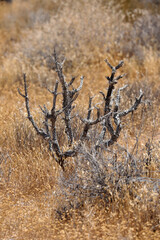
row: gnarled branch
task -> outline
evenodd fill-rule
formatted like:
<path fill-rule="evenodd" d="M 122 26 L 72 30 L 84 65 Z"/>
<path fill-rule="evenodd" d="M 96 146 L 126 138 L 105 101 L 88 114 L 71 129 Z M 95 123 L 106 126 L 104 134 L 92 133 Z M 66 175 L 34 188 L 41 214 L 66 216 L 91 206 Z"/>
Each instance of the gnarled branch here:
<path fill-rule="evenodd" d="M 136 98 L 134 103 L 129 109 L 123 110 L 119 110 L 121 97 L 120 95 L 121 91 L 125 89 L 126 85 L 123 87 L 118 89 L 117 93 L 114 97 L 113 92 L 115 86 L 119 80 L 125 76 L 124 74 L 119 76 L 115 77 L 117 70 L 122 67 L 124 61 L 120 61 L 115 67 L 111 65 L 107 59 L 105 61 L 111 70 L 111 75 L 106 77 L 109 85 L 106 94 L 102 91 L 98 92 L 102 95 L 103 103 L 104 107 L 102 108 L 99 103 L 93 105 L 93 97 L 89 97 L 88 107 L 87 114 L 86 118 L 82 118 L 77 114 L 72 114 L 72 112 L 75 107 L 73 104 L 79 95 L 83 85 L 84 78 L 82 75 L 80 79 L 80 84 L 78 88 L 74 88 L 73 84 L 75 81 L 76 77 L 73 77 L 68 83 L 63 73 L 63 65 L 65 60 L 61 61 L 60 62 L 54 49 L 53 58 L 58 78 L 55 83 L 54 90 L 52 91 L 48 89 L 49 92 L 53 95 L 52 106 L 50 112 L 45 105 L 40 108 L 44 116 L 44 122 L 43 120 L 44 129 L 39 128 L 31 115 L 29 102 L 27 82 L 25 73 L 23 76 L 24 84 L 24 94 L 21 93 L 19 89 L 18 90 L 19 94 L 25 99 L 25 102 L 28 118 L 36 132 L 41 136 L 48 142 L 50 150 L 54 159 L 62 168 L 64 171 L 64 160 L 69 157 L 73 157 L 77 155 L 85 140 L 89 139 L 88 133 L 94 124 L 98 128 L 102 128 L 97 141 L 95 145 L 95 149 L 97 150 L 104 146 L 107 148 L 116 142 L 120 134 L 122 128 L 121 123 L 121 119 L 130 113 L 135 111 L 140 104 L 144 93 L 140 89 L 140 95 Z M 65 133 L 67 137 L 68 141 L 68 149 L 64 150 L 60 143 L 57 132 L 57 125 L 61 120 L 65 127 Z M 78 141 L 74 139 L 73 134 L 72 118 L 79 118 L 81 121 L 83 126 L 82 128 L 82 132 Z M 57 99 L 59 96 L 62 97 L 62 102 L 61 107 L 57 110 Z M 93 119 L 92 115 L 96 110 L 96 118 Z M 106 131 L 109 135 L 109 139 L 106 139 Z M 60 85 L 62 92 L 58 91 Z M 103 109 L 103 113 L 101 113 Z"/>

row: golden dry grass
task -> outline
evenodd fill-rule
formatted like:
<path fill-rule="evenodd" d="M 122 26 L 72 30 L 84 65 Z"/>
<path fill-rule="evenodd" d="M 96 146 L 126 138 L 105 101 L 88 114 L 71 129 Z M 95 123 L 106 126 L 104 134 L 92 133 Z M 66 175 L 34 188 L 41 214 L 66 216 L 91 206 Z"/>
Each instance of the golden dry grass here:
<path fill-rule="evenodd" d="M 159 208 L 159 182 L 160 176 L 159 172 L 160 144 L 160 108 L 159 104 L 160 98 L 159 90 L 160 84 L 159 77 L 160 73 L 159 40 L 156 34 L 158 26 L 150 25 L 147 30 L 142 28 L 143 17 L 150 19 L 152 12 L 145 10 L 137 20 L 137 25 L 133 26 L 131 22 L 126 22 L 124 12 L 120 6 L 114 6 L 111 2 L 106 5 L 103 1 L 69 1 L 39 1 L 35 0 L 23 1 L 18 0 L 8 5 L 4 3 L 0 5 L 0 130 L 0 239 L 149 239 L 158 240 L 160 235 L 159 220 L 160 213 Z M 105 75 L 109 74 L 109 70 L 104 62 L 106 57 L 115 65 L 122 59 L 126 62 L 124 67 L 121 71 L 127 73 L 127 77 L 121 81 L 119 85 L 130 84 L 122 100 L 125 107 L 129 104 L 128 97 L 133 99 L 139 93 L 139 89 L 143 88 L 145 101 L 133 116 L 129 116 L 123 121 L 124 126 L 118 143 L 128 149 L 138 160 L 141 175 L 128 184 L 121 178 L 119 184 L 119 190 L 115 186 L 119 174 L 110 167 L 105 180 L 109 190 L 106 197 L 90 197 L 88 192 L 80 194 L 77 190 L 75 197 L 69 195 L 70 189 L 63 185 L 63 181 L 69 182 L 75 167 L 68 161 L 68 169 L 64 174 L 53 160 L 44 141 L 38 137 L 27 120 L 24 102 L 17 92 L 17 87 L 22 88 L 22 73 L 26 72 L 29 85 L 29 93 L 31 104 L 31 110 L 35 118 L 40 124 L 40 111 L 38 106 L 48 102 L 49 107 L 52 99 L 45 89 L 46 85 L 52 87 L 56 78 L 55 73 L 51 70 L 52 66 L 50 56 L 55 45 L 59 54 L 66 57 L 65 73 L 69 79 L 74 75 L 81 74 L 85 75 L 85 82 L 77 104 L 81 113 L 87 108 L 88 95 L 93 95 L 106 88 Z M 112 147 L 116 151 L 118 164 L 125 163 L 127 158 L 124 152 Z M 90 184 L 91 179 L 83 172 L 85 164 L 78 169 L 81 178 Z M 131 172 L 130 161 L 123 169 Z M 145 41 L 148 37 L 157 39 L 155 41 Z M 135 145 L 138 136 L 138 145 Z"/>

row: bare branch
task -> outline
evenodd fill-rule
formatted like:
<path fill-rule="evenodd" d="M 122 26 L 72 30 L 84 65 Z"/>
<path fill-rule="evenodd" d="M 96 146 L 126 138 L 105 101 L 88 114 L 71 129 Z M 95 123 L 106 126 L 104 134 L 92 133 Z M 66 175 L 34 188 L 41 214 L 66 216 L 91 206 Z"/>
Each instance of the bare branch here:
<path fill-rule="evenodd" d="M 102 91 L 98 92 L 102 95 L 104 101 L 105 101 L 105 97 L 106 98 L 104 93 Z"/>
<path fill-rule="evenodd" d="M 79 95 L 75 95 L 73 99 L 69 102 L 67 106 L 66 105 L 63 109 L 59 110 L 56 111 L 56 116 L 57 116 L 63 113 L 66 109 L 67 108 L 71 109 L 71 110 L 75 108 L 70 106 L 73 105 L 71 104 L 75 101 L 78 96 Z"/>
<path fill-rule="evenodd" d="M 110 67 L 112 71 L 115 69 L 108 61 L 108 59 L 105 59 L 105 61 L 109 67 Z"/>
<path fill-rule="evenodd" d="M 87 119 L 89 122 L 93 108 L 92 107 L 92 103 L 93 97 L 89 97 L 89 103 L 88 108 Z M 87 123 L 85 123 L 85 124 L 82 135 L 81 136 L 81 140 L 84 140 L 86 138 L 88 131 L 90 127 L 91 126 Z"/>
<path fill-rule="evenodd" d="M 82 88 L 83 84 L 84 76 L 81 76 L 80 80 L 81 80 L 80 85 L 76 90 L 75 88 L 75 92 L 79 92 Z"/>
<path fill-rule="evenodd" d="M 77 77 L 78 77 L 78 75 L 74 77 L 73 76 L 70 82 L 68 83 L 68 87 L 72 85 Z"/>
<path fill-rule="evenodd" d="M 53 94 L 54 95 L 53 98 L 53 104 L 51 112 L 54 111 L 55 111 L 56 103 L 57 95 L 57 91 L 59 82 L 57 79 L 56 82 Z"/>
<path fill-rule="evenodd" d="M 105 147 L 107 147 L 111 145 L 115 142 L 116 142 L 119 136 L 121 129 L 121 123 L 119 114 L 117 113 L 119 108 L 120 100 L 120 91 L 124 89 L 126 86 L 124 87 L 119 89 L 115 101 L 115 106 L 113 112 L 113 117 L 116 127 L 115 131 L 111 120 L 111 115 L 110 115 L 107 117 L 105 119 L 103 123 L 103 127 L 101 132 L 99 136 L 99 139 L 96 144 L 95 148 L 98 149 L 100 145 L 105 145 Z M 109 85 L 106 97 L 105 94 L 102 92 L 99 93 L 103 96 L 103 98 L 105 103 L 104 110 L 104 115 L 105 115 L 112 112 L 112 103 L 111 105 L 112 100 L 112 96 L 114 88 L 114 85 L 117 84 L 117 81 L 125 76 L 125 74 L 121 75 L 117 76 L 119 77 L 114 78 L 116 71 L 121 67 L 122 67 L 124 62 L 122 61 L 120 61 L 118 65 L 115 67 L 114 67 L 109 63 L 107 59 L 105 61 L 110 68 L 111 68 L 112 72 L 110 77 L 108 76 L 106 77 L 109 82 Z M 107 129 L 110 134 L 110 139 L 106 141 L 104 141 L 105 134 Z"/>
<path fill-rule="evenodd" d="M 131 106 L 132 107 L 128 109 L 123 111 L 124 112 L 119 113 L 119 117 L 123 117 L 132 112 L 136 110 L 141 102 L 143 95 L 142 89 L 141 91 L 140 89 L 140 93 L 139 97 L 135 99 L 135 103 Z"/>
<path fill-rule="evenodd" d="M 21 93 L 19 88 L 17 89 L 19 94 L 24 98 L 26 98 L 24 97 L 26 96 Z"/>
<path fill-rule="evenodd" d="M 63 74 L 62 68 L 63 64 L 58 62 L 56 51 L 54 49 L 54 58 L 56 67 L 56 71 L 58 75 L 60 83 L 61 83 L 63 92 L 62 91 L 63 99 L 63 105 L 65 117 L 64 119 L 66 127 L 66 131 L 65 131 L 67 135 L 68 139 L 69 146 L 70 145 L 72 145 L 73 141 L 73 135 L 71 125 L 70 110 L 69 105 L 70 107 L 69 101 L 70 103 L 70 98 L 69 94 L 68 85 Z"/>
<path fill-rule="evenodd" d="M 123 66 L 124 62 L 125 61 L 120 61 L 119 63 L 115 68 L 116 70 Z"/>
<path fill-rule="evenodd" d="M 105 115 L 100 117 L 100 116 L 96 118 L 98 119 L 92 120 L 84 119 L 79 116 L 78 116 L 82 122 L 90 126 L 94 125 L 102 121 L 107 117 L 112 114 L 110 113 L 109 113 Z"/>
<path fill-rule="evenodd" d="M 114 81 L 117 82 L 117 81 L 127 75 L 125 74 L 121 74 L 123 75 L 118 75 L 120 76 L 116 77 Z"/>
<path fill-rule="evenodd" d="M 46 133 L 41 129 L 39 129 L 32 116 L 30 112 L 29 101 L 27 89 L 26 74 L 23 74 L 24 86 L 25 95 L 24 95 L 20 93 L 22 92 L 18 91 L 20 95 L 24 98 L 25 98 L 26 108 L 28 116 L 29 121 L 33 124 L 32 125 L 38 134 L 45 138 L 49 137 L 48 136 L 47 133 Z"/>
<path fill-rule="evenodd" d="M 116 99 L 115 97 L 115 102 L 114 113 L 116 113 L 118 111 L 120 102 L 120 92 L 125 89 L 128 85 L 127 85 L 123 86 L 123 87 L 118 89 Z"/>
<path fill-rule="evenodd" d="M 111 70 L 111 75 L 106 77 L 109 85 L 106 94 L 102 91 L 98 92 L 102 95 L 103 101 L 103 106 L 102 110 L 99 106 L 101 103 L 92 104 L 93 100 L 93 97 L 89 97 L 88 107 L 87 114 L 86 118 L 82 118 L 77 114 L 72 114 L 73 110 L 76 107 L 73 104 L 79 95 L 83 85 L 84 78 L 82 75 L 80 78 L 80 83 L 79 87 L 75 88 L 73 87 L 76 77 L 73 77 L 68 84 L 63 73 L 63 66 L 65 59 L 63 61 L 59 61 L 55 49 L 52 57 L 54 61 L 57 74 L 58 78 L 55 83 L 54 90 L 47 89 L 53 95 L 52 106 L 51 110 L 48 110 L 46 106 L 40 107 L 41 110 L 44 116 L 43 124 L 45 129 L 40 129 L 35 122 L 31 114 L 30 110 L 26 77 L 25 73 L 23 77 L 24 83 L 24 95 L 18 88 L 18 92 L 25 100 L 26 107 L 28 118 L 36 132 L 40 135 L 47 141 L 49 145 L 49 149 L 54 159 L 61 167 L 64 171 L 64 162 L 66 158 L 71 157 L 75 157 L 80 151 L 83 145 L 85 140 L 90 139 L 87 135 L 91 127 L 95 125 L 102 128 L 97 141 L 95 145 L 95 150 L 107 148 L 115 143 L 118 139 L 122 128 L 121 123 L 121 118 L 132 112 L 136 110 L 140 104 L 143 96 L 143 92 L 141 90 L 139 97 L 135 99 L 134 103 L 129 109 L 121 111 L 119 110 L 121 97 L 119 93 L 127 87 L 127 84 L 123 87 L 118 89 L 116 96 L 112 94 L 119 79 L 123 78 L 126 75 L 124 74 L 115 77 L 116 72 L 119 68 L 123 66 L 123 61 L 120 61 L 116 67 L 112 66 L 107 59 L 105 61 Z M 76 143 L 74 137 L 73 139 L 72 121 L 74 117 L 78 117 L 82 122 L 82 132 L 80 137 Z M 63 123 L 65 128 L 65 133 L 68 139 L 68 143 L 66 145 L 67 149 L 65 152 L 58 135 L 57 130 L 57 126 L 60 120 Z M 57 99 L 60 94 L 62 95 L 62 102 L 61 107 L 57 110 Z M 96 119 L 93 119 L 92 114 L 95 109 L 96 113 Z M 59 83 L 62 90 L 62 92 L 58 92 Z M 108 139 L 105 138 L 106 134 L 108 131 L 109 135 Z"/>

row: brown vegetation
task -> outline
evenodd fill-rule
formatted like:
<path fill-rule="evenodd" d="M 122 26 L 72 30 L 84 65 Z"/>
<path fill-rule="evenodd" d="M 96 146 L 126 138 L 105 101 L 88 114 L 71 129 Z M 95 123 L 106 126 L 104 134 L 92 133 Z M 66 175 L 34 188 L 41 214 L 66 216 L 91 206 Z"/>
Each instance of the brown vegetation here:
<path fill-rule="evenodd" d="M 159 164 L 160 152 L 160 138 L 159 105 L 160 99 L 159 88 L 160 60 L 159 56 L 160 44 L 159 31 L 160 17 L 159 13 L 144 9 L 132 11 L 132 19 L 127 21 L 129 15 L 122 0 L 122 6 L 111 2 L 106 5 L 103 1 L 69 1 L 39 1 L 35 0 L 23 1 L 17 0 L 10 4 L 0 3 L 0 130 L 0 239 L 159 239 L 160 232 L 159 217 L 159 198 L 160 168 Z M 37 123 L 41 125 L 43 117 L 38 106 L 45 104 L 50 109 L 52 105 L 52 94 L 48 94 L 46 87 L 53 89 L 56 79 L 55 67 L 51 58 L 55 46 L 60 58 L 66 57 L 64 71 L 67 79 L 83 74 L 85 76 L 83 90 L 76 101 L 81 117 L 88 109 L 88 96 L 93 96 L 106 88 L 106 81 L 105 77 L 109 72 L 104 61 L 106 57 L 115 67 L 122 58 L 125 63 L 124 67 L 119 69 L 121 75 L 127 72 L 127 77 L 120 81 L 120 87 L 128 83 L 128 88 L 122 93 L 121 104 L 122 110 L 131 106 L 142 88 L 144 95 L 141 106 L 134 112 L 121 121 L 123 126 L 119 140 L 105 151 L 100 151 L 95 154 L 92 148 L 92 141 L 83 146 L 78 156 L 70 158 L 65 161 L 65 169 L 64 173 L 59 166 L 53 159 L 43 138 L 39 138 L 28 120 L 24 102 L 17 92 L 17 88 L 23 88 L 23 73 L 25 73 L 29 84 L 30 108 L 33 116 Z M 59 124 L 56 129 L 61 146 L 65 142 L 63 125 Z M 82 125 L 80 121 L 73 122 L 75 130 L 74 134 L 78 135 Z M 93 127 L 89 134 L 90 139 L 94 139 L 99 128 Z M 67 151 L 65 144 L 62 150 Z"/>

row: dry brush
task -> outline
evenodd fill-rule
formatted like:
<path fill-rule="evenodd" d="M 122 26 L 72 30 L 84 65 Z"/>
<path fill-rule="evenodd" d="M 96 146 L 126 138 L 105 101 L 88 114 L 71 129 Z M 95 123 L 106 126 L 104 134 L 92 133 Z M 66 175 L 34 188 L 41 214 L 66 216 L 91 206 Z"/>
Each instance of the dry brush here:
<path fill-rule="evenodd" d="M 52 108 L 49 111 L 45 105 L 40 108 L 44 116 L 43 128 L 39 128 L 31 113 L 30 108 L 26 75 L 23 76 L 24 84 L 24 94 L 18 89 L 19 94 L 24 98 L 27 112 L 28 118 L 38 135 L 39 135 L 47 141 L 49 145 L 49 149 L 51 152 L 53 157 L 62 168 L 64 171 L 65 159 L 77 156 L 83 144 L 90 139 L 89 130 L 94 126 L 101 128 L 100 132 L 94 147 L 97 152 L 114 144 L 119 138 L 122 127 L 121 121 L 123 117 L 135 111 L 141 103 L 143 95 L 142 89 L 140 91 L 140 95 L 135 100 L 133 105 L 127 109 L 123 110 L 120 109 L 121 91 L 128 87 L 126 85 L 118 89 L 115 95 L 113 93 L 116 85 L 120 79 L 126 74 L 115 76 L 117 70 L 123 66 L 123 61 L 121 61 L 115 67 L 111 65 L 107 59 L 105 61 L 111 70 L 110 76 L 106 76 L 109 85 L 106 93 L 102 91 L 98 93 L 102 95 L 103 102 L 99 103 L 99 102 L 93 105 L 93 97 L 89 97 L 88 110 L 85 119 L 77 113 L 73 115 L 73 109 L 77 108 L 74 104 L 83 86 L 84 77 L 80 76 L 80 85 L 76 89 L 73 85 L 75 81 L 76 77 L 72 77 L 70 81 L 66 81 L 66 78 L 63 72 L 63 67 L 65 60 L 61 61 L 57 56 L 55 49 L 52 58 L 54 63 L 58 78 L 55 83 L 54 90 L 47 89 L 53 96 Z M 64 146 L 61 146 L 57 131 L 57 127 L 60 121 L 65 128 L 64 134 L 67 136 L 67 150 L 64 150 Z M 73 119 L 75 118 L 81 121 L 83 126 L 79 139 L 74 140 L 73 127 Z M 58 110 L 57 98 L 62 97 L 61 107 Z M 106 139 L 107 131 L 109 134 L 109 139 Z M 62 91 L 57 91 L 61 88 Z M 96 110 L 96 117 L 94 117 Z"/>

